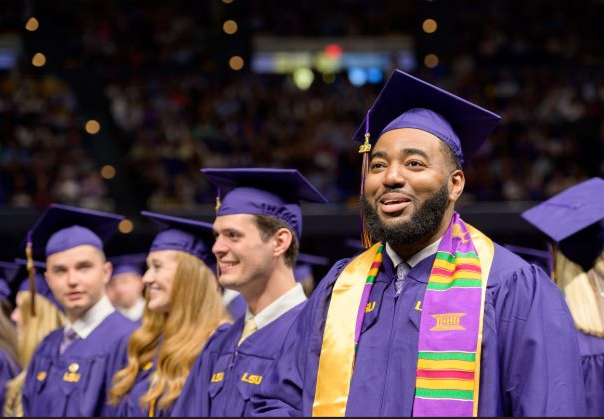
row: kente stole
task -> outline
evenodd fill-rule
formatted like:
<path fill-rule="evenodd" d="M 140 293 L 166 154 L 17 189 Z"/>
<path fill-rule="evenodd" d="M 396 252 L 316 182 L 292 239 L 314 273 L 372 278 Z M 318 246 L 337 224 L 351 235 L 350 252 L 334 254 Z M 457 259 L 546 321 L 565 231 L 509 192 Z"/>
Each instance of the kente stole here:
<path fill-rule="evenodd" d="M 418 357 L 413 415 L 417 417 L 424 416 L 477 416 L 480 378 L 480 366 L 486 286 L 494 255 L 493 242 L 481 232 L 468 225 L 455 212 L 450 227 L 441 240 L 428 283 L 422 307 L 418 347 Z M 321 351 L 313 411 L 313 416 L 345 416 L 360 334 L 370 293 L 382 263 L 383 243 L 378 243 L 351 261 L 335 283 L 328 312 Z M 358 307 L 357 317 L 350 316 L 350 307 Z"/>

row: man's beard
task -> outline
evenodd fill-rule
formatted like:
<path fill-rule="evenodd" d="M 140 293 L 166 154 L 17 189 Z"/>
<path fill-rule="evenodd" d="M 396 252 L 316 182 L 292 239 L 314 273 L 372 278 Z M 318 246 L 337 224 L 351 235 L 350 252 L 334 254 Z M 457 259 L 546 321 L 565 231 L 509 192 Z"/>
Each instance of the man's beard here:
<path fill-rule="evenodd" d="M 373 242 L 382 241 L 388 243 L 392 246 L 406 246 L 424 242 L 429 239 L 437 233 L 441 226 L 444 216 L 449 204 L 449 195 L 448 184 L 444 183 L 443 187 L 428 198 L 421 207 L 419 207 L 408 222 L 399 222 L 388 225 L 381 220 L 376 210 L 371 205 L 367 199 L 363 196 L 361 200 L 362 209 L 365 217 L 368 230 Z M 393 192 L 398 190 L 394 189 L 385 192 Z"/>

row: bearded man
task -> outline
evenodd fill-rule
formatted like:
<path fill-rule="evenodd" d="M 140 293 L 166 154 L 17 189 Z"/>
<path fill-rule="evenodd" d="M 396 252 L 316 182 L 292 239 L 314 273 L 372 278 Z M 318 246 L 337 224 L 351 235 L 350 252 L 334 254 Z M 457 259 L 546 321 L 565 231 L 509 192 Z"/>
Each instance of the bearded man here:
<path fill-rule="evenodd" d="M 361 199 L 365 242 L 370 249 L 353 259 L 338 262 L 319 285 L 286 340 L 280 360 L 260 391 L 261 396 L 253 398 L 254 415 L 309 416 L 570 416 L 585 414 L 585 399 L 580 358 L 573 323 L 562 295 L 544 272 L 491 241 L 487 236 L 464 222 L 454 210 L 465 185 L 463 168 L 490 134 L 500 118 L 493 113 L 402 72 L 396 71 L 375 102 L 354 139 L 365 141 L 360 150 L 365 156 Z"/>

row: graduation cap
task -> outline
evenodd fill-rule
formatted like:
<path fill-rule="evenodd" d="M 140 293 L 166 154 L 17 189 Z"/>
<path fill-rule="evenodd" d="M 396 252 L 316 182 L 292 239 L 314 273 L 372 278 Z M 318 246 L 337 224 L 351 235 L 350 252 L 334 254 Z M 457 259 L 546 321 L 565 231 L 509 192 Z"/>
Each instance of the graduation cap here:
<path fill-rule="evenodd" d="M 65 310 L 55 297 L 47 283 L 44 273 L 46 269 L 46 264 L 41 262 L 33 261 L 34 269 L 34 277 L 35 285 L 33 289 L 33 293 L 34 293 L 45 298 L 57 307 L 61 311 Z M 32 292 L 31 282 L 30 282 L 27 269 L 28 261 L 24 259 L 15 259 L 15 263 L 19 268 L 17 276 L 17 280 L 21 282 L 18 289 L 20 291 L 27 291 Z"/>
<path fill-rule="evenodd" d="M 263 215 L 276 217 L 288 225 L 299 239 L 302 232 L 302 212 L 300 206 L 300 201 L 323 203 L 327 202 L 326 198 L 303 176 L 296 169 L 203 169 L 201 170 L 218 189 L 217 206 L 217 216 L 240 214 Z"/>
<path fill-rule="evenodd" d="M 412 128 L 428 132 L 445 142 L 455 155 L 462 167 L 473 157 L 495 128 L 501 117 L 487 110 L 448 92 L 399 70 L 395 70 L 368 112 L 366 117 L 354 135 L 354 140 L 363 143 L 359 151 L 363 156 L 362 194 L 364 194 L 364 180 L 368 169 L 370 151 L 384 133 L 395 129 Z M 362 220 L 363 238 L 363 246 L 368 247 L 372 242 L 367 233 L 364 216 Z"/>
<path fill-rule="evenodd" d="M 294 274 L 296 282 L 300 282 L 312 275 L 312 266 L 327 266 L 330 262 L 328 258 L 302 253 L 300 253 L 297 258 L 295 267 L 294 268 Z"/>
<path fill-rule="evenodd" d="M 504 247 L 521 257 L 526 261 L 543 269 L 549 276 L 553 270 L 553 260 L 552 255 L 549 251 L 508 244 L 505 244 Z"/>
<path fill-rule="evenodd" d="M 556 242 L 564 255 L 574 262 L 582 266 L 586 272 L 593 267 L 594 262 L 601 254 L 604 249 L 604 179 L 598 178 L 593 178 L 576 185 L 562 192 L 548 200 L 524 212 L 521 216 Z"/>
<path fill-rule="evenodd" d="M 448 92 L 399 70 L 395 70 L 369 111 L 365 119 L 354 136 L 355 141 L 363 142 L 367 139 L 370 144 L 375 144 L 382 134 L 393 129 L 406 128 L 415 128 L 429 132 L 444 141 L 454 152 L 462 165 L 470 160 L 492 132 L 501 117 L 487 110 Z"/>
<path fill-rule="evenodd" d="M 114 214 L 52 203 L 44 212 L 29 232 L 23 246 L 28 263 L 27 267 L 30 274 L 30 286 L 33 290 L 35 296 L 35 277 L 33 260 L 44 260 L 50 256 L 79 246 L 88 245 L 103 251 L 104 245 L 117 230 L 120 223 L 125 217 Z M 35 299 L 32 299 L 32 315 L 35 315 Z"/>
<path fill-rule="evenodd" d="M 115 276 L 122 274 L 129 273 L 133 273 L 137 275 L 142 276 L 146 267 L 146 263 L 147 253 L 138 253 L 136 254 L 130 254 L 112 257 L 107 260 L 112 263 L 113 267 L 113 271 L 112 275 Z"/>
<path fill-rule="evenodd" d="M 11 294 L 11 285 L 14 281 L 20 268 L 17 264 L 9 262 L 0 262 L 0 300 L 6 300 Z"/>
<path fill-rule="evenodd" d="M 105 244 L 118 229 L 119 224 L 125 217 L 119 215 L 57 204 L 52 204 L 44 212 L 29 232 L 27 241 L 23 247 L 31 242 L 32 248 L 32 256 L 34 260 L 43 260 L 52 255 L 61 252 L 83 245 L 90 245 L 102 250 Z"/>
<path fill-rule="evenodd" d="M 212 224 L 199 221 L 175 217 L 167 215 L 144 211 L 140 213 L 158 224 L 160 231 L 156 236 L 150 248 L 150 252 L 166 250 L 172 250 L 185 252 L 198 258 L 214 271 L 216 266 L 216 260 L 211 250 L 214 240 Z"/>

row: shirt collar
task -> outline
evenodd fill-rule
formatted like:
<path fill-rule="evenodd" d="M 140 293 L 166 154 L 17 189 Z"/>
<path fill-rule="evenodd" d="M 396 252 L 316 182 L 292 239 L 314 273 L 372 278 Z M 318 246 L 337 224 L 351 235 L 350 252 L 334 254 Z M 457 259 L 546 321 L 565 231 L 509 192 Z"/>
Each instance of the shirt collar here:
<path fill-rule="evenodd" d="M 442 237 L 436 241 L 420 251 L 406 261 L 413 269 L 416 265 L 420 262 L 426 258 L 433 255 L 437 253 L 440 244 L 442 240 Z M 388 255 L 392 261 L 395 269 L 403 260 L 392 248 L 387 242 L 386 247 L 386 251 Z"/>
<path fill-rule="evenodd" d="M 106 295 L 91 308 L 86 313 L 83 317 L 77 320 L 72 324 L 68 321 L 64 331 L 74 330 L 80 339 L 85 339 L 109 316 L 115 312 L 115 309 Z"/>
<path fill-rule="evenodd" d="M 133 321 L 138 321 L 142 318 L 146 304 L 146 300 L 141 297 L 136 303 L 133 307 L 126 309 L 118 309 L 124 316 Z"/>
<path fill-rule="evenodd" d="M 259 330 L 276 320 L 290 310 L 307 300 L 305 293 L 301 284 L 297 283 L 292 289 L 268 306 L 255 316 L 253 316 L 248 307 L 246 313 L 246 321 L 253 318 L 256 324 L 257 329 Z"/>

